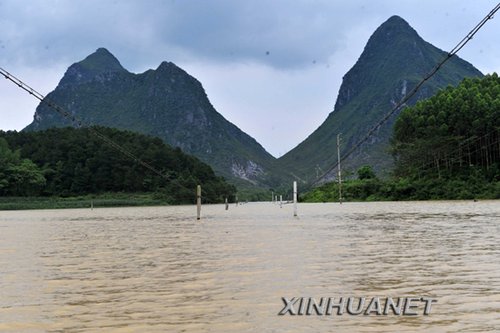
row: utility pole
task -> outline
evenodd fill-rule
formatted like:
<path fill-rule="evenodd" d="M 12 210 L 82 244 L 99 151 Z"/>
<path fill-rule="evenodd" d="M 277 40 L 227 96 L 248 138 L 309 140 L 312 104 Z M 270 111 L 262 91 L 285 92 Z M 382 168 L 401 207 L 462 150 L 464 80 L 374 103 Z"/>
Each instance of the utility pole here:
<path fill-rule="evenodd" d="M 196 194 L 197 202 L 197 220 L 200 220 L 201 218 L 201 185 L 197 185 L 197 190 Z"/>
<path fill-rule="evenodd" d="M 294 217 L 298 216 L 297 215 L 297 182 L 295 181 L 293 181 L 293 201 Z"/>
<path fill-rule="evenodd" d="M 338 174 L 339 192 L 339 203 L 342 204 L 342 188 L 341 169 L 340 148 L 340 135 L 342 134 L 337 134 L 337 146 L 338 164 Z"/>

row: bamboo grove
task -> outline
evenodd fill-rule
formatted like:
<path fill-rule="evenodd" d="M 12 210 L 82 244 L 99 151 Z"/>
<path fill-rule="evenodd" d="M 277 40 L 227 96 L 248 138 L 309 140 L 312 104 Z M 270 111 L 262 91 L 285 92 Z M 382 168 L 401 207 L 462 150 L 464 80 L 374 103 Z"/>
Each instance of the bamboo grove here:
<path fill-rule="evenodd" d="M 466 79 L 456 88 L 449 87 L 441 91 L 432 98 L 417 103 L 414 107 L 405 109 L 400 115 L 394 127 L 393 143 L 393 151 L 396 163 L 395 174 L 398 176 L 414 178 L 446 178 L 469 177 L 475 173 L 480 173 L 489 181 L 498 181 L 500 176 L 500 79 L 496 73 L 480 79 Z"/>

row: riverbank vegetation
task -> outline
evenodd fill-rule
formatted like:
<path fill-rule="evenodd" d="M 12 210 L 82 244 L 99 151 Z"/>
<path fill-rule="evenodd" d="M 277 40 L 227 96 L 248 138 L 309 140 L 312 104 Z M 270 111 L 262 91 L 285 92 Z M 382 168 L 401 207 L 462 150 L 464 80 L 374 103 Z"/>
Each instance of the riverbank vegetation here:
<path fill-rule="evenodd" d="M 419 102 L 413 107 L 403 110 L 396 121 L 392 141 L 392 148 L 395 164 L 392 176 L 383 180 L 378 179 L 368 166 L 358 170 L 358 178 L 346 181 L 342 186 L 344 200 L 418 200 L 441 199 L 500 199 L 500 79 L 496 73 L 480 79 L 466 79 L 456 88 L 449 87 L 429 99 Z M 303 195 L 303 201 L 338 201 L 338 183 L 328 183 Z"/>
<path fill-rule="evenodd" d="M 14 210 L 37 209 L 83 208 L 119 207 L 132 206 L 156 206 L 167 205 L 164 197 L 159 193 L 103 193 L 101 194 L 84 195 L 67 197 L 53 196 L 19 197 L 12 197 L 0 196 L 0 210 Z"/>
<path fill-rule="evenodd" d="M 471 177 L 453 179 L 449 178 L 425 179 L 414 179 L 399 177 L 391 177 L 387 179 L 372 178 L 364 179 L 349 179 L 342 183 L 342 195 L 343 201 L 390 201 L 413 200 L 445 200 L 490 199 L 500 199 L 500 181 L 490 181 L 480 172 L 475 172 Z M 335 202 L 339 200 L 339 186 L 337 182 L 331 182 L 305 193 L 300 199 L 304 202 Z"/>
<path fill-rule="evenodd" d="M 100 127 L 92 129 L 57 128 L 36 132 L 0 132 L 0 190 L 1 206 L 10 201 L 10 207 L 24 207 L 21 201 L 38 202 L 42 207 L 51 202 L 59 202 L 62 206 L 80 201 L 82 197 L 96 196 L 96 204 L 99 199 L 108 206 L 128 203 L 132 205 L 161 203 L 166 204 L 181 204 L 194 203 L 196 186 L 201 183 L 203 200 L 207 203 L 223 202 L 226 197 L 233 201 L 236 191 L 235 187 L 227 183 L 223 178 L 216 176 L 211 168 L 194 157 L 184 154 L 179 148 L 175 149 L 165 144 L 159 139 L 126 131 Z M 132 158 L 116 150 L 93 133 L 97 131 L 122 147 L 129 153 L 166 175 L 168 180 L 145 168 Z"/>

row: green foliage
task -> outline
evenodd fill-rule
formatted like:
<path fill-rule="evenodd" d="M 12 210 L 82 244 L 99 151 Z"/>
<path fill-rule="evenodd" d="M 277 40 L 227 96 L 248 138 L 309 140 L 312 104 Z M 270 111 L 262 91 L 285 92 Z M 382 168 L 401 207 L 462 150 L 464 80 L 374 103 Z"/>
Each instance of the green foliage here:
<path fill-rule="evenodd" d="M 40 209 L 78 208 L 90 208 L 132 206 L 152 206 L 165 205 L 165 201 L 163 197 L 159 196 L 155 193 L 102 193 L 104 194 L 63 197 L 43 197 L 39 196 L 33 197 L 6 197 L 0 196 L 0 210 Z"/>
<path fill-rule="evenodd" d="M 223 178 L 216 176 L 211 168 L 194 157 L 185 154 L 178 148 L 174 149 L 165 144 L 161 140 L 130 132 L 107 128 L 95 128 L 101 133 L 120 145 L 143 161 L 171 177 L 168 181 L 145 168 L 105 143 L 87 128 L 78 129 L 70 128 L 56 128 L 38 132 L 0 132 L 0 151 L 4 160 L 19 160 L 19 162 L 0 171 L 8 174 L 9 191 L 3 191 L 1 195 L 15 195 L 19 196 L 41 194 L 47 196 L 71 196 L 110 192 L 140 193 L 145 192 L 155 193 L 169 204 L 191 203 L 195 202 L 195 191 L 197 183 L 203 186 L 203 201 L 209 203 L 223 201 L 225 197 L 234 198 L 236 190 L 234 186 L 227 184 Z M 5 149 L 6 141 L 18 151 L 14 152 Z"/>
<path fill-rule="evenodd" d="M 401 114 L 395 124 L 392 144 L 396 165 L 395 171 L 397 176 L 413 178 L 444 178 L 453 179 L 458 178 L 469 179 L 478 169 L 487 181 L 498 180 L 499 175 L 498 171 L 500 163 L 500 147 L 498 143 L 500 139 L 500 79 L 496 73 L 480 79 L 466 79 L 456 88 L 449 87 L 427 100 L 417 103 L 414 107 L 405 109 Z"/>
<path fill-rule="evenodd" d="M 30 160 L 25 158 L 21 159 L 19 151 L 11 151 L 7 142 L 5 139 L 0 137 L 0 195 L 35 195 L 39 194 L 41 189 L 45 184 L 46 180 L 39 167 Z"/>
<path fill-rule="evenodd" d="M 383 200 L 379 193 L 384 184 L 382 181 L 375 178 L 370 178 L 366 179 L 348 180 L 342 183 L 342 201 L 360 201 Z M 339 200 L 339 184 L 336 182 L 331 182 L 306 193 L 302 196 L 301 200 L 305 202 L 334 202 Z"/>
<path fill-rule="evenodd" d="M 347 180 L 342 184 L 343 201 L 390 201 L 413 200 L 440 200 L 444 199 L 451 200 L 485 199 L 500 199 L 500 181 L 490 182 L 480 175 L 476 177 L 472 177 L 468 179 L 423 179 L 393 178 L 381 180 L 377 179 L 359 180 Z M 306 193 L 302 196 L 301 200 L 305 202 L 338 202 L 338 183 L 332 182 L 312 190 Z"/>
<path fill-rule="evenodd" d="M 360 180 L 375 179 L 376 177 L 375 173 L 372 168 L 372 167 L 368 165 L 365 165 L 358 169 L 357 173 Z"/>

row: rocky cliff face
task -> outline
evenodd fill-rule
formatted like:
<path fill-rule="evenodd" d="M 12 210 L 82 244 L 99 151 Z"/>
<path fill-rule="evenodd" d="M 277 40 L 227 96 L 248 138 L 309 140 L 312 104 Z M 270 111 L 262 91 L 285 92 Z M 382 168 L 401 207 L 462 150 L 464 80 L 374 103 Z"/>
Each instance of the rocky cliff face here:
<path fill-rule="evenodd" d="M 336 145 L 336 135 L 342 133 L 341 151 L 346 152 L 357 142 L 402 99 L 405 94 L 411 89 L 448 54 L 424 41 L 406 21 L 394 15 L 381 25 L 370 38 L 357 62 L 345 75 L 339 91 L 334 110 L 319 128 L 300 144 L 278 160 L 278 164 L 283 166 L 292 165 L 300 177 L 310 181 L 316 180 L 316 168 L 326 170 L 337 162 Z M 388 150 L 388 145 L 392 132 L 392 127 L 398 114 L 394 114 L 361 148 L 347 160 L 346 167 L 352 171 L 365 164 L 371 165 L 380 173 L 388 172 L 392 164 L 392 158 Z M 420 99 L 430 97 L 440 89 L 450 85 L 457 85 L 463 78 L 482 76 L 480 72 L 464 60 L 454 56 L 440 70 L 434 77 L 423 86 L 410 102 L 411 105 Z"/>
<path fill-rule="evenodd" d="M 155 70 L 149 70 L 141 74 L 133 74 L 124 69 L 119 62 L 109 51 L 101 48 L 83 60 L 70 66 L 54 91 L 46 97 L 55 102 L 82 122 L 83 126 L 98 125 L 134 131 L 159 137 L 169 144 L 196 156 L 213 167 L 217 173 L 229 179 L 234 178 L 245 180 L 250 184 L 265 185 L 270 165 L 276 160 L 263 147 L 216 111 L 210 102 L 200 82 L 171 62 L 164 62 Z M 79 126 L 78 121 L 62 117 L 44 104 L 40 104 L 36 110 L 33 122 L 25 130 L 40 130 L 52 127 Z"/>

